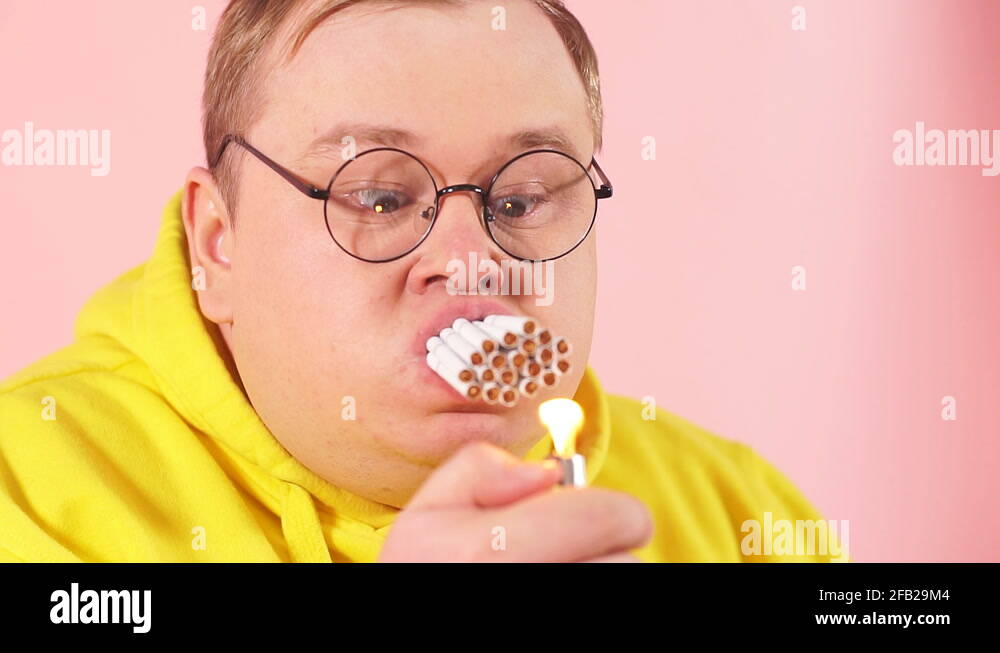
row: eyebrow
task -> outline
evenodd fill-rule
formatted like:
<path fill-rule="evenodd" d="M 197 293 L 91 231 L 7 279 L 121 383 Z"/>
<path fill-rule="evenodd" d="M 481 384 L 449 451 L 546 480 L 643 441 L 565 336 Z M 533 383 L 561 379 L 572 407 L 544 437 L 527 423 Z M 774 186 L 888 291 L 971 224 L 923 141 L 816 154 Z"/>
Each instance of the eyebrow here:
<path fill-rule="evenodd" d="M 424 139 L 409 131 L 385 125 L 361 123 L 339 124 L 320 135 L 309 144 L 299 160 L 303 161 L 332 154 L 339 156 L 345 146 L 344 140 L 348 137 L 354 138 L 354 142 L 403 149 L 412 148 L 424 142 Z M 555 149 L 578 157 L 578 152 L 568 135 L 559 127 L 552 126 L 538 129 L 526 129 L 516 132 L 505 139 L 505 143 L 523 151 L 535 149 Z"/>

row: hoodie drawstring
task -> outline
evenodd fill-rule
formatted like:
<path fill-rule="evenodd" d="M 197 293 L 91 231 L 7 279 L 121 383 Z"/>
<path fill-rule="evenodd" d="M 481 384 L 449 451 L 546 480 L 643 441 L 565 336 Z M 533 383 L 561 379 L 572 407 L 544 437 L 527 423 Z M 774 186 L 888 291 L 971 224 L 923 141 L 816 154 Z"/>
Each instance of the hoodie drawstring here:
<path fill-rule="evenodd" d="M 292 483 L 284 483 L 286 489 L 281 508 L 281 519 L 282 531 L 286 541 L 292 562 L 332 562 L 330 554 L 312 496 L 304 489 Z"/>

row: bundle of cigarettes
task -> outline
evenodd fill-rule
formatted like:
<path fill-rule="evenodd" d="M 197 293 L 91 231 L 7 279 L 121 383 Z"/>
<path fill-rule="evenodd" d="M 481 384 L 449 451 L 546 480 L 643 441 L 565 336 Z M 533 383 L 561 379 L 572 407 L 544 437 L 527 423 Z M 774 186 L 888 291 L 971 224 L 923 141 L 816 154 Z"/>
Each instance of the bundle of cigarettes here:
<path fill-rule="evenodd" d="M 566 339 L 552 334 L 532 318 L 509 315 L 490 315 L 480 320 L 456 319 L 452 324 L 426 342 L 428 366 L 467 399 L 513 407 L 522 396 L 531 397 L 544 387 L 554 386 L 572 367 L 568 359 L 573 350 Z"/>

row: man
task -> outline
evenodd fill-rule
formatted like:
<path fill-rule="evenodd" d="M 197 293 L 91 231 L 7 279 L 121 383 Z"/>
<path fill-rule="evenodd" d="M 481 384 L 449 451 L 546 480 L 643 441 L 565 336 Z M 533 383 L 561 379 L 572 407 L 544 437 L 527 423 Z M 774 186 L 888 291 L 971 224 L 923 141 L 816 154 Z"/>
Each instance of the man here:
<path fill-rule="evenodd" d="M 204 134 L 209 168 L 191 169 L 182 192 L 167 205 L 153 257 L 96 294 L 79 316 L 74 344 L 22 371 L 0 386 L 1 558 L 17 560 L 162 561 L 372 561 L 377 560 L 658 561 L 830 559 L 747 548 L 746 525 L 768 519 L 819 520 L 815 510 L 780 473 L 744 445 L 724 440 L 662 410 L 650 417 L 636 401 L 605 395 L 587 361 L 594 317 L 596 272 L 592 206 L 561 207 L 559 223 L 581 238 L 558 239 L 551 225 L 483 220 L 481 203 L 496 200 L 489 181 L 518 155 L 543 150 L 572 168 L 574 160 L 596 189 L 606 182 L 593 159 L 601 144 L 601 104 L 595 54 L 580 24 L 557 0 L 388 2 L 369 0 L 232 0 L 223 17 L 210 53 L 204 98 Z M 531 315 L 573 344 L 575 364 L 556 386 L 511 408 L 468 401 L 431 377 L 424 359 L 424 340 L 459 317 L 476 318 L 492 313 Z M 559 285 L 553 303 L 540 306 L 531 294 L 485 297 L 453 292 L 449 266 L 472 255 L 480 260 L 545 259 Z M 586 412 L 578 449 L 586 456 L 589 488 L 556 488 L 559 471 L 543 461 L 551 447 L 536 416 L 539 401 L 555 396 L 573 396 Z M 404 223 L 375 222 L 418 199 L 434 209 Z M 554 163 L 537 162 L 539 183 L 551 178 Z M 388 169 L 399 188 L 383 188 Z"/>

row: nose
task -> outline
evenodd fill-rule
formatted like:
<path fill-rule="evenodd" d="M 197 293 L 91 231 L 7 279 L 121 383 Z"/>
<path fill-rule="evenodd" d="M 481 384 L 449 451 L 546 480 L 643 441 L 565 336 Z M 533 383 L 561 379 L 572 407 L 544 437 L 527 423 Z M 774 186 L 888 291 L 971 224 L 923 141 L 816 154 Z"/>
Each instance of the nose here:
<path fill-rule="evenodd" d="M 440 285 L 450 292 L 473 294 L 487 276 L 490 280 L 490 288 L 498 288 L 501 280 L 497 277 L 503 253 L 486 232 L 482 208 L 485 191 L 481 187 L 470 184 L 458 184 L 438 190 L 438 214 L 430 234 L 415 251 L 417 257 L 408 273 L 407 286 L 412 293 L 423 294 Z M 481 263 L 491 260 L 496 266 Z"/>

